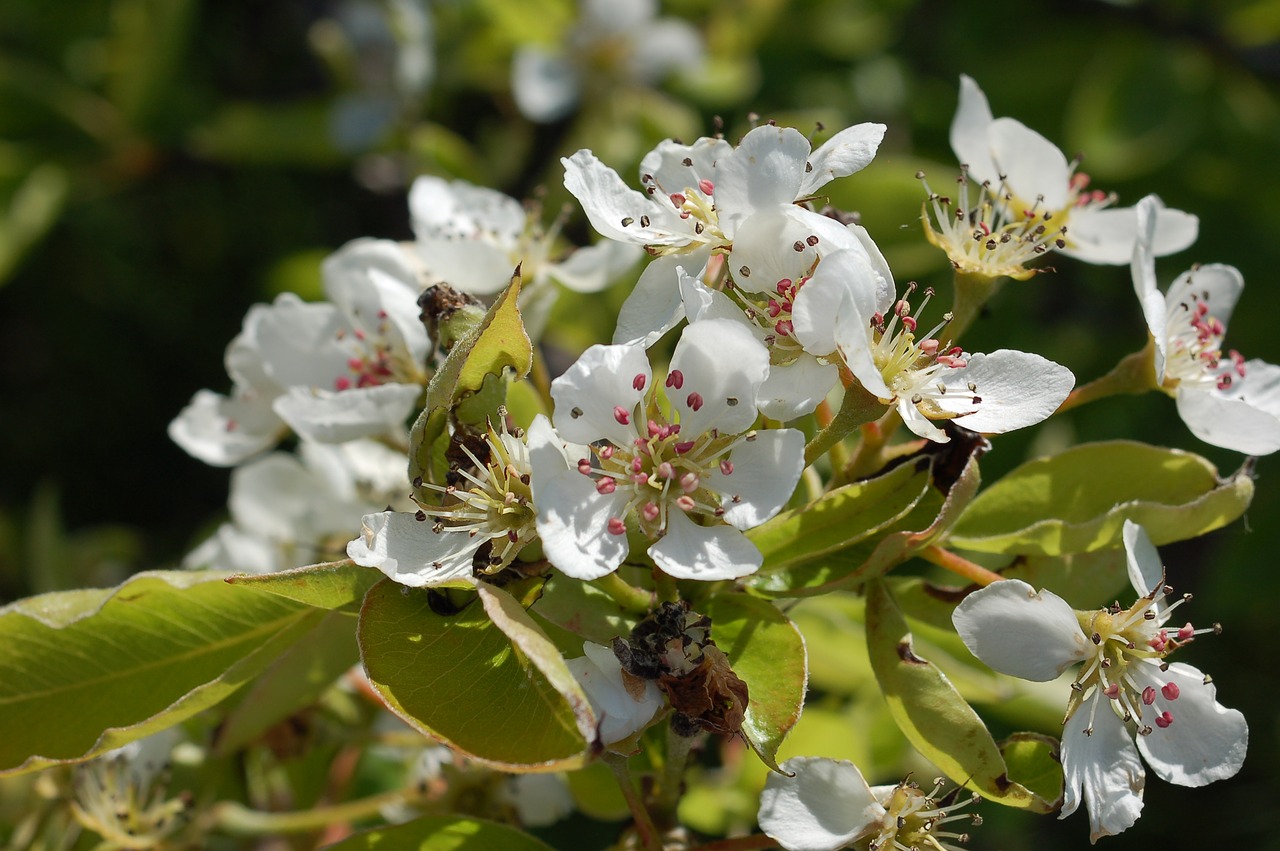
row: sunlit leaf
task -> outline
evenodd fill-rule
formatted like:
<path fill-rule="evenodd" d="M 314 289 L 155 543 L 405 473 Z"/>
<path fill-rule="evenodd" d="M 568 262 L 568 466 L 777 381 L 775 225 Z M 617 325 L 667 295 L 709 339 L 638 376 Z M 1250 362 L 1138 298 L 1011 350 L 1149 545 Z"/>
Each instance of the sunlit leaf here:
<path fill-rule="evenodd" d="M 949 545 L 975 551 L 1035 555 L 1058 555 L 1120 546 L 1123 523 L 1126 518 L 1142 525 L 1157 545 L 1199 536 L 1237 520 L 1249 506 L 1254 492 L 1252 477 L 1243 469 L 1222 481 L 1215 467 L 1202 457 L 1181 450 L 1155 447 L 1130 440 L 1079 445 L 1053 456 L 1023 464 L 976 496 L 949 536 Z"/>
<path fill-rule="evenodd" d="M 446 851 L 554 851 L 548 845 L 524 832 L 509 826 L 475 818 L 458 816 L 427 816 L 403 824 L 377 828 L 355 834 L 335 844 L 325 847 L 330 851 Z"/>
<path fill-rule="evenodd" d="M 356 612 L 365 594 L 384 575 L 375 569 L 358 566 L 348 559 L 337 562 L 325 563 L 265 574 L 238 574 L 228 578 L 226 582 L 267 592 L 318 608 Z"/>

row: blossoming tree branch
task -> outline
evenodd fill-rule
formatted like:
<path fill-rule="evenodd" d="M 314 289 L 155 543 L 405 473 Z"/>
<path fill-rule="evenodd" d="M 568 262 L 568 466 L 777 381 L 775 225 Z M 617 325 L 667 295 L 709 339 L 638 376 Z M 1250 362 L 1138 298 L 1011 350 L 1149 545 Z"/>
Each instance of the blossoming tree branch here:
<path fill-rule="evenodd" d="M 1221 630 L 1158 548 L 1234 523 L 1249 507 L 1254 485 L 1244 458 L 1239 471 L 1222 473 L 1197 454 L 1124 440 L 1069 445 L 984 481 L 982 461 L 1001 450 L 1000 435 L 1042 424 L 1056 413 L 1118 394 L 1158 392 L 1202 442 L 1255 457 L 1280 450 L 1280 368 L 1226 347 L 1227 322 L 1243 293 L 1242 275 L 1229 265 L 1164 260 L 1193 246 L 1194 214 L 1167 208 L 1154 194 L 1130 206 L 1103 190 L 1047 139 L 1013 118 L 996 118 L 980 87 L 964 76 L 951 129 L 956 172 L 923 175 L 920 237 L 947 255 L 955 286 L 945 293 L 899 279 L 854 212 L 828 206 L 832 181 L 850 181 L 876 157 L 887 128 L 858 124 L 824 136 L 759 122 L 742 136 L 663 141 L 625 176 L 585 148 L 562 158 L 564 184 L 598 239 L 570 247 L 560 232 L 564 221 L 486 187 L 424 175 L 407 196 L 415 240 L 358 239 L 323 263 L 324 302 L 285 295 L 252 307 L 226 352 L 228 387 L 199 391 L 171 423 L 170 436 L 194 458 L 231 469 L 230 519 L 189 555 L 184 570 L 137 575 L 118 588 L 31 597 L 0 611 L 5 643 L 0 770 L 21 773 L 76 764 L 75 821 L 109 848 L 176 847 L 211 836 L 270 836 L 334 830 L 339 848 L 450 847 L 448 836 L 479 836 L 486 848 L 539 849 L 547 826 L 581 812 L 612 824 L 613 848 L 794 850 L 960 848 L 1001 807 L 1066 819 L 1060 830 L 1095 842 L 1130 828 L 1142 816 L 1147 775 L 1188 787 L 1228 780 L 1241 769 L 1249 731 L 1241 713 L 1218 703 L 1218 684 L 1196 666 L 1198 645 Z M 965 340 L 1003 286 L 1038 286 L 1047 262 L 1129 265 L 1134 291 L 1129 328 L 1133 352 L 1105 375 L 1087 376 L 1030 351 L 973 351 Z M 356 791 L 298 809 L 252 807 L 225 785 L 200 782 L 192 744 L 219 756 L 238 752 L 319 705 L 341 721 L 337 758 L 383 759 L 399 772 L 363 798 Z M 610 286 L 626 290 L 610 340 L 572 352 L 542 344 L 563 288 L 601 300 Z M 522 55 L 524 65 L 563 70 L 573 85 L 551 91 L 527 81 L 519 97 L 544 116 L 568 110 L 586 82 L 561 54 Z M 895 777 L 875 758 L 866 737 L 896 742 Z M 708 812 L 708 791 L 734 790 L 736 805 Z M 807 730 L 844 729 L 852 747 Z M 999 706 L 1013 698 L 1032 709 L 1012 715 Z"/>

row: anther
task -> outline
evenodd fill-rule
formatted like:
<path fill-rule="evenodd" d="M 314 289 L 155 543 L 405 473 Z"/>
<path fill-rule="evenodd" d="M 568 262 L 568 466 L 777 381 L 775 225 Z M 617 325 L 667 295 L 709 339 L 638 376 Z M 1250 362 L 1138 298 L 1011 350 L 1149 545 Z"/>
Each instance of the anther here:
<path fill-rule="evenodd" d="M 621 518 L 613 517 L 608 520 L 607 524 L 607 528 L 610 533 L 614 535 L 623 535 L 626 531 L 625 523 Z"/>
<path fill-rule="evenodd" d="M 630 425 L 630 415 L 628 411 L 621 406 L 615 406 L 613 410 L 615 420 L 622 425 Z"/>
<path fill-rule="evenodd" d="M 691 392 L 686 399 L 686 404 L 692 411 L 697 412 L 703 406 L 704 402 L 703 397 L 696 392 Z"/>
<path fill-rule="evenodd" d="M 638 373 L 633 379 L 632 385 L 634 390 L 641 391 L 644 389 L 646 382 L 646 376 L 642 373 Z"/>
<path fill-rule="evenodd" d="M 681 389 L 684 382 L 684 378 L 682 372 L 677 369 L 672 369 L 668 375 L 665 384 L 667 388 Z"/>

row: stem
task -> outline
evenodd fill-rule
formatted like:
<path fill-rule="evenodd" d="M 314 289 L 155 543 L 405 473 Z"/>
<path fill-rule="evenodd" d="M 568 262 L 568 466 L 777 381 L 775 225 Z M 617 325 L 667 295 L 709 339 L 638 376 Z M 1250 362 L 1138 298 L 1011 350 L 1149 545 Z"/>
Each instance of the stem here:
<path fill-rule="evenodd" d="M 1003 278 L 995 278 L 956 271 L 954 278 L 954 291 L 952 313 L 952 319 L 946 330 L 953 345 L 971 325 L 980 313 L 985 304 L 998 290 Z"/>
<path fill-rule="evenodd" d="M 839 443 L 856 428 L 879 418 L 884 412 L 884 405 L 860 385 L 855 383 L 846 387 L 841 406 L 834 419 L 805 446 L 804 462 L 806 467 L 812 464 Z"/>
<path fill-rule="evenodd" d="M 1113 395 L 1142 393 L 1159 387 L 1154 368 L 1155 340 L 1149 339 L 1148 344 L 1141 350 L 1125 357 L 1107 374 L 1073 390 L 1056 411 L 1058 413 Z"/>
<path fill-rule="evenodd" d="M 674 815 L 676 807 L 683 791 L 683 781 L 689 755 L 693 742 L 693 738 L 679 735 L 673 731 L 668 723 L 666 733 L 667 752 L 655 805 L 661 813 Z"/>
<path fill-rule="evenodd" d="M 1000 575 L 936 545 L 930 545 L 917 553 L 917 557 L 957 574 L 979 585 L 986 586 L 1004 578 Z"/>
<path fill-rule="evenodd" d="M 624 611 L 642 616 L 647 615 L 653 608 L 655 600 L 655 594 L 645 590 L 631 585 L 613 572 L 590 583 L 599 590 L 603 592 L 621 606 Z"/>
<path fill-rule="evenodd" d="M 882 452 L 889 439 L 893 435 L 901 421 L 897 408 L 890 408 L 879 420 L 861 425 L 862 439 L 857 449 L 848 462 L 839 472 L 834 483 L 842 484 L 872 474 L 883 466 Z"/>
<path fill-rule="evenodd" d="M 555 408 L 550 392 L 551 379 L 543 356 L 540 347 L 534 346 L 530 372 L 528 377 L 549 412 Z"/>
<path fill-rule="evenodd" d="M 661 602 L 680 602 L 680 592 L 675 578 L 667 574 L 655 565 L 652 569 L 652 574 L 655 586 L 656 599 Z"/>
<path fill-rule="evenodd" d="M 716 840 L 696 847 L 691 851 L 753 851 L 757 849 L 769 849 L 781 847 L 777 841 L 765 834 L 757 834 L 746 836 Z"/>
<path fill-rule="evenodd" d="M 607 751 L 602 759 L 612 770 L 635 821 L 636 826 L 643 848 L 647 851 L 662 851 L 662 845 L 651 816 L 642 798 L 631 781 L 627 758 Z"/>
<path fill-rule="evenodd" d="M 268 836 L 283 833 L 296 833 L 320 830 L 331 825 L 379 816 L 383 807 L 403 802 L 414 796 L 406 790 L 396 790 L 328 807 L 317 807 L 302 811 L 268 812 L 254 810 L 234 801 L 223 801 L 213 806 L 211 815 L 215 828 L 236 836 Z"/>

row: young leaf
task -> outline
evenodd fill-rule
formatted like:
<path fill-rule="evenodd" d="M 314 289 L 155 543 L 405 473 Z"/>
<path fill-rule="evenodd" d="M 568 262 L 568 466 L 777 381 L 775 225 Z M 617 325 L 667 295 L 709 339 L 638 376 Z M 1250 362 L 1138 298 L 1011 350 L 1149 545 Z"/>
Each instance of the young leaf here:
<path fill-rule="evenodd" d="M 728 593 L 715 596 L 705 609 L 712 622 L 712 637 L 728 658 L 734 672 L 748 685 L 749 701 L 742 731 L 753 748 L 765 763 L 776 770 L 775 755 L 784 738 L 799 718 L 803 705 L 807 680 L 807 664 L 804 640 L 796 626 L 772 604 L 743 594 Z"/>
<path fill-rule="evenodd" d="M 356 613 L 365 594 L 384 575 L 375 569 L 362 567 L 349 560 L 318 564 L 265 574 L 236 574 L 225 580 L 230 584 L 243 586 L 277 595 L 318 608 Z"/>
<path fill-rule="evenodd" d="M 74 592 L 37 597 L 0 610 L 0 644 L 6 648 L 0 659 L 0 728 L 9 732 L 0 739 L 0 771 L 31 770 L 57 762 L 84 760 L 177 723 L 231 695 L 315 625 L 325 613 L 296 601 L 227 585 L 224 573 L 190 572 L 140 573 L 107 594 Z"/>
<path fill-rule="evenodd" d="M 977 496 L 949 535 L 948 545 L 973 551 L 1033 555 L 1058 555 L 1120 546 L 1124 519 L 1141 524 L 1157 545 L 1202 535 L 1236 520 L 1249 507 L 1254 485 L 1246 467 L 1222 481 L 1215 467 L 1199 456 L 1176 449 L 1159 448 L 1132 441 L 1115 441 L 1077 446 L 1053 456 L 1024 463 Z"/>
<path fill-rule="evenodd" d="M 883 580 L 867 582 L 866 630 L 870 660 L 891 713 L 908 740 L 952 780 L 1004 805 L 1045 813 L 1056 810 L 1056 802 L 1045 799 L 1010 779 L 1002 754 L 986 726 L 939 668 L 915 654 L 905 619 Z"/>
<path fill-rule="evenodd" d="M 454 816 L 427 816 L 403 824 L 372 829 L 355 834 L 335 844 L 326 846 L 327 851 L 389 851 L 396 848 L 402 851 L 486 851 L 491 848 L 506 851 L 553 851 L 550 846 L 516 828 L 472 817 Z"/>
<path fill-rule="evenodd" d="M 494 623 L 477 593 L 405 588 L 385 579 L 368 592 L 361 613 L 358 633 L 363 663 L 375 688 L 393 710 L 414 727 L 466 753 L 500 767 L 567 767 L 581 764 L 588 746 L 579 705 L 578 712 L 529 658 L 525 651 Z"/>

